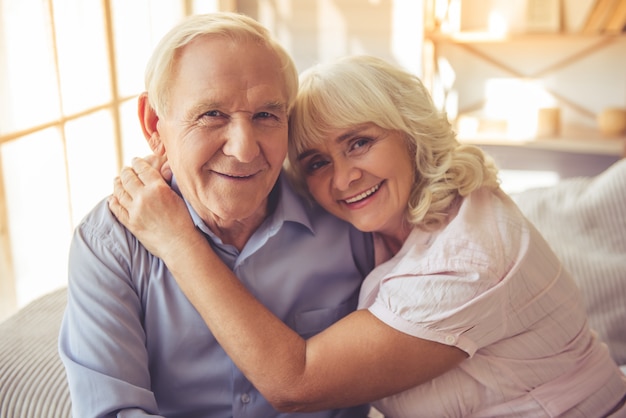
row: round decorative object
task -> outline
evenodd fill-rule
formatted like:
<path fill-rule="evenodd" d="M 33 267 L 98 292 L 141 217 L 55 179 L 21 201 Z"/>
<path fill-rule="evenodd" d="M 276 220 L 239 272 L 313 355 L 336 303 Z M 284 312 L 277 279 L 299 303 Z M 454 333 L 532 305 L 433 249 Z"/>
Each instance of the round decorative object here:
<path fill-rule="evenodd" d="M 626 108 L 617 108 L 612 107 L 604 109 L 598 116 L 597 121 L 601 134 L 608 136 L 619 136 L 626 133 Z"/>

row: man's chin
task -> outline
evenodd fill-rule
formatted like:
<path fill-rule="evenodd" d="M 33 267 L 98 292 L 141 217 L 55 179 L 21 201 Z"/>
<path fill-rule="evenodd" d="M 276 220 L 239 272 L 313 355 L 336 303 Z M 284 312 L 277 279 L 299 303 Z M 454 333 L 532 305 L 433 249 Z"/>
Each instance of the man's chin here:
<path fill-rule="evenodd" d="M 229 201 L 222 201 L 220 205 L 210 204 L 206 206 L 207 210 L 213 221 L 220 223 L 233 224 L 242 223 L 240 224 L 257 223 L 257 227 L 267 215 L 267 199 L 251 199 L 248 195 L 235 199 L 228 198 Z"/>

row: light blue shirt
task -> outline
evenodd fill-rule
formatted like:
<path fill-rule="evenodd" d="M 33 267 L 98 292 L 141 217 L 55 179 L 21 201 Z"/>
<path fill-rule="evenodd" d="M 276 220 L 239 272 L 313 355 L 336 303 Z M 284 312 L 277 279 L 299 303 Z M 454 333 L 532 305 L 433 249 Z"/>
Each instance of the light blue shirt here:
<path fill-rule="evenodd" d="M 368 407 L 363 407 L 310 414 L 280 414 L 273 409 L 224 352 L 195 309 L 186 298 L 163 262 L 148 252 L 128 230 L 118 223 L 104 200 L 90 212 L 76 229 L 70 250 L 68 303 L 60 333 L 59 350 L 66 369 L 75 417 L 84 418 L 105 416 L 136 417 L 152 416 L 175 417 L 245 417 L 258 418 L 302 416 L 309 418 L 336 417 L 366 417 Z M 216 252 L 260 301 L 300 335 L 307 338 L 317 333 L 355 309 L 362 280 L 373 266 L 373 251 L 369 237 L 299 198 L 281 175 L 276 191 L 280 196 L 275 210 L 256 231 L 241 252 L 229 245 L 222 244 L 189 206 L 194 222 L 210 239 Z"/>

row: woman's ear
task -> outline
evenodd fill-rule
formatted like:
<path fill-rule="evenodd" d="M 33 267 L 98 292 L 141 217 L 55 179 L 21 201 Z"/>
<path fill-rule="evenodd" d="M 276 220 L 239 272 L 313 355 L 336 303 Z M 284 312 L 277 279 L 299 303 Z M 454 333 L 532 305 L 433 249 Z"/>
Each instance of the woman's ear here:
<path fill-rule="evenodd" d="M 166 150 L 164 145 L 160 138 L 157 125 L 158 125 L 159 118 L 152 106 L 150 105 L 147 92 L 143 92 L 138 99 L 138 114 L 142 130 L 150 148 L 155 155 L 164 155 Z"/>

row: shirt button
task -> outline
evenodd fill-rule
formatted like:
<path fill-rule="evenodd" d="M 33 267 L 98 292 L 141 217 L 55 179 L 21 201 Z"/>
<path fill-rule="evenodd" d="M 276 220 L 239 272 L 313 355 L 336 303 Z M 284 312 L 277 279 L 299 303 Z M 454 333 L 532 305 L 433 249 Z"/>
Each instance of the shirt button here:
<path fill-rule="evenodd" d="M 245 393 L 241 395 L 241 402 L 245 404 L 249 403 L 251 399 L 249 395 L 250 394 Z"/>
<path fill-rule="evenodd" d="M 446 344 L 452 345 L 453 344 L 456 342 L 456 338 L 454 336 L 450 335 L 449 335 L 445 337 L 445 340 Z"/>

